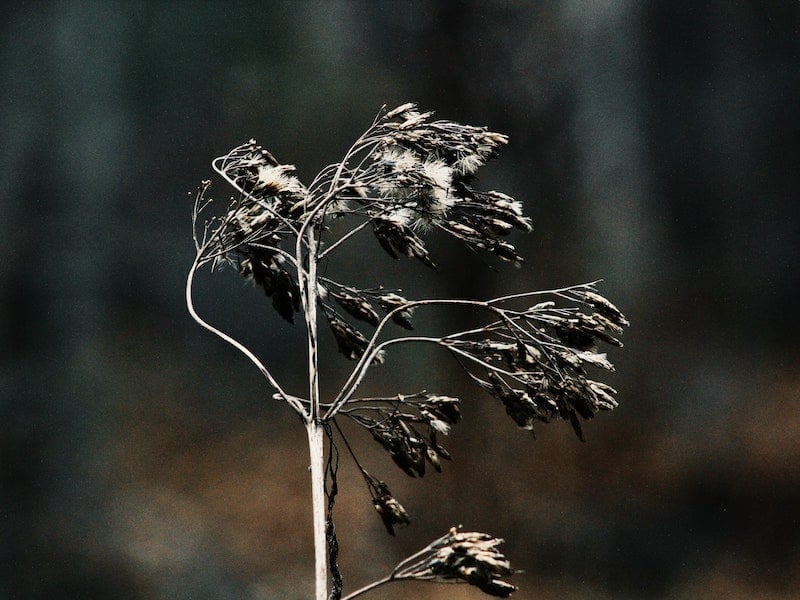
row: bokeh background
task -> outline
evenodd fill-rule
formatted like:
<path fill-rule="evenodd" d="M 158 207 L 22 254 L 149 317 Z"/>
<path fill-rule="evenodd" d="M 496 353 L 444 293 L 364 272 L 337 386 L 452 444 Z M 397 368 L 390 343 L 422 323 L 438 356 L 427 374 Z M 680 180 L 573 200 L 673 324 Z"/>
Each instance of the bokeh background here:
<path fill-rule="evenodd" d="M 518 430 L 496 402 L 471 388 L 445 355 L 393 356 L 367 388 L 391 393 L 426 388 L 463 397 L 465 418 L 446 441 L 455 461 L 420 481 L 407 478 L 372 441 L 354 430 L 350 437 L 367 468 L 387 482 L 415 519 L 393 539 L 386 535 L 351 464 L 343 457 L 336 511 L 346 589 L 353 591 L 458 522 L 506 538 L 506 552 L 520 570 L 516 598 L 793 598 L 800 587 L 800 219 L 800 4 L 793 2 L 560 1 L 474 2 L 16 2 L 0 8 L 0 332 L 1 598 L 305 599 L 311 596 L 310 514 L 304 430 L 287 408 L 275 403 L 248 360 L 192 323 L 183 304 L 184 277 L 193 256 L 189 222 L 192 190 L 212 173 L 209 160 L 253 136 L 309 182 L 318 169 L 338 158 L 382 106 L 414 101 L 444 118 L 489 126 L 512 137 L 502 157 L 484 170 L 480 184 L 523 199 L 536 230 L 513 239 L 528 261 L 519 271 L 433 240 L 438 274 L 410 261 L 389 267 L 376 243 L 353 254 L 352 272 L 363 277 L 401 271 L 408 296 L 476 296 L 604 279 L 602 289 L 632 320 L 624 349 L 613 352 L 621 407 L 586 424 L 587 443 L 580 443 L 563 422 L 539 428 L 537 440 Z M 200 279 L 200 308 L 208 318 L 248 340 L 293 387 L 301 385 L 303 359 L 292 328 L 274 317 L 267 301 L 229 270 Z M 373 598 L 482 598 L 474 588 L 408 583 L 383 588 Z M 346 362 L 330 355 L 328 373 L 347 368 Z M 446 329 L 458 316 L 429 317 Z"/>

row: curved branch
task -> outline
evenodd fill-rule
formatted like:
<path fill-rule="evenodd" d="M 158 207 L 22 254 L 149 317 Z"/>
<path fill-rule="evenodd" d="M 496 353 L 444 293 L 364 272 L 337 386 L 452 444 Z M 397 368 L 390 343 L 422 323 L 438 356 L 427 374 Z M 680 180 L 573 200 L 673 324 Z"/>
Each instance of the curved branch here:
<path fill-rule="evenodd" d="M 397 580 L 393 573 L 383 578 L 375 581 L 345 596 L 342 600 L 351 600 L 363 594 L 379 587 L 385 584 L 390 583 Z"/>
<path fill-rule="evenodd" d="M 365 228 L 370 224 L 371 224 L 371 220 L 367 220 L 353 228 L 352 230 L 345 234 L 340 237 L 337 241 L 332 244 L 319 254 L 319 260 L 321 260 L 328 254 L 339 246 L 344 242 Z"/>
<path fill-rule="evenodd" d="M 424 341 L 441 343 L 442 338 L 409 337 L 397 338 L 378 344 L 376 342 L 383 329 L 396 313 L 421 306 L 447 305 L 454 306 L 470 306 L 484 308 L 503 316 L 503 310 L 493 306 L 489 302 L 473 300 L 453 299 L 440 300 L 432 299 L 409 302 L 388 312 L 378 324 L 361 357 L 326 414 L 325 419 L 332 417 L 350 398 L 360 384 L 377 353 L 386 346 L 403 341 Z"/>
<path fill-rule="evenodd" d="M 200 317 L 194 306 L 193 295 L 193 280 L 198 267 L 199 254 L 192 265 L 188 273 L 185 291 L 185 296 L 187 308 L 193 319 L 201 326 L 236 348 L 242 353 L 254 364 L 275 390 L 281 399 L 285 400 L 297 412 L 305 418 L 308 414 L 299 399 L 286 393 L 261 361 L 244 345 L 229 335 L 211 325 Z"/>
<path fill-rule="evenodd" d="M 592 289 L 598 283 L 603 280 L 599 279 L 588 283 L 574 285 L 548 290 L 531 291 L 503 296 L 487 301 L 487 304 L 496 304 L 506 302 L 512 300 L 529 297 L 537 295 L 552 295 L 562 297 L 572 301 L 576 301 L 576 298 L 569 296 L 568 293 L 581 288 Z"/>
<path fill-rule="evenodd" d="M 378 344 L 377 340 L 387 323 L 397 312 L 423 306 L 469 306 L 486 309 L 496 314 L 499 318 L 499 322 L 505 323 L 512 332 L 519 329 L 513 318 L 510 318 L 509 313 L 519 316 L 525 316 L 525 311 L 512 311 L 496 306 L 505 302 L 536 296 L 553 295 L 574 301 L 579 300 L 568 295 L 571 291 L 592 286 L 591 283 L 549 290 L 525 292 L 496 298 L 486 301 L 458 299 L 450 299 L 440 300 L 432 299 L 412 301 L 387 313 L 376 327 L 361 357 L 335 399 L 331 404 L 325 416 L 326 419 L 335 415 L 350 398 L 363 380 L 377 353 L 389 345 L 405 341 L 426 341 L 440 343 L 458 336 L 463 332 L 458 332 L 439 338 L 417 338 L 409 337 L 397 338 Z M 471 331 L 480 331 L 488 326 Z"/>

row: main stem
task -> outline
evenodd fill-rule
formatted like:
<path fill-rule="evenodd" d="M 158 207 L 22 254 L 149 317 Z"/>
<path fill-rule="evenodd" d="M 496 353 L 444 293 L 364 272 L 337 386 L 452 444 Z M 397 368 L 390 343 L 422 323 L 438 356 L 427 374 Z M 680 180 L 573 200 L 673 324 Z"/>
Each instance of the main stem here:
<path fill-rule="evenodd" d="M 327 562 L 326 551 L 327 547 L 326 538 L 325 499 L 324 483 L 325 479 L 324 454 L 324 430 L 321 422 L 315 421 L 307 423 L 307 429 L 309 446 L 312 495 L 313 525 L 315 556 L 315 600 L 327 600 Z"/>
<path fill-rule="evenodd" d="M 301 289 L 308 341 L 308 365 L 310 412 L 306 424 L 309 445 L 314 543 L 315 551 L 315 600 L 327 600 L 327 555 L 325 500 L 324 433 L 323 423 L 320 417 L 320 403 L 318 369 L 317 308 L 318 291 L 317 286 L 317 264 L 318 242 L 314 225 L 311 223 L 301 231 L 307 241 L 307 267 L 304 267 L 301 252 L 302 245 L 298 239 L 297 258 L 298 277 Z"/>

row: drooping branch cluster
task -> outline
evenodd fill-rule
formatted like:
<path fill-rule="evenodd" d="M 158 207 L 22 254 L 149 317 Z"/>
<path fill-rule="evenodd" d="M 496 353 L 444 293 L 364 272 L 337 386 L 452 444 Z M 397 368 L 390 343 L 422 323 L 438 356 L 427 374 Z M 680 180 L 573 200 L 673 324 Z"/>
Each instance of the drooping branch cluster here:
<path fill-rule="evenodd" d="M 438 443 L 437 435 L 447 435 L 452 427 L 461 420 L 460 401 L 452 397 L 423 393 L 412 396 L 398 396 L 394 398 L 361 400 L 355 398 L 342 413 L 369 431 L 373 438 L 389 453 L 396 464 L 410 477 L 424 477 L 427 462 L 431 464 L 436 471 L 441 472 L 441 459 L 450 460 L 450 454 Z"/>
<path fill-rule="evenodd" d="M 450 454 L 439 443 L 437 435 L 447 435 L 452 426 L 461 421 L 460 399 L 423 392 L 412 395 L 400 395 L 390 398 L 374 398 L 352 399 L 340 414 L 369 431 L 376 442 L 389 453 L 394 462 L 410 477 L 423 477 L 426 470 L 426 463 L 430 463 L 437 472 L 441 472 L 441 459 L 450 460 Z M 394 526 L 407 525 L 410 521 L 409 514 L 403 506 L 391 493 L 385 482 L 370 475 L 359 462 L 348 443 L 349 449 L 366 482 L 373 500 L 373 504 L 389 534 L 394 535 Z"/>
<path fill-rule="evenodd" d="M 435 266 L 419 234 L 433 227 L 441 230 L 471 245 L 494 253 L 501 258 L 518 264 L 522 261 L 510 243 L 501 239 L 514 228 L 527 232 L 531 230 L 530 221 L 522 215 L 521 203 L 499 192 L 481 192 L 471 187 L 476 171 L 490 159 L 495 157 L 508 140 L 506 136 L 477 127 L 441 120 L 431 121 L 432 112 L 420 113 L 413 104 L 406 104 L 387 113 L 376 124 L 357 168 L 349 173 L 350 183 L 343 210 L 365 215 L 372 224 L 373 233 L 385 251 L 394 258 L 405 256 L 419 259 L 429 267 Z"/>
<path fill-rule="evenodd" d="M 589 420 L 600 410 L 611 410 L 617 406 L 614 388 L 590 378 L 590 370 L 594 368 L 614 370 L 606 354 L 598 351 L 599 341 L 620 346 L 619 335 L 628 322 L 615 306 L 596 292 L 592 283 L 558 291 L 555 295 L 576 302 L 578 306 L 559 307 L 551 300 L 540 302 L 523 310 L 510 310 L 498 303 L 492 306 L 500 318 L 485 327 L 444 337 L 441 342 L 460 360 L 471 377 L 485 390 L 503 403 L 509 416 L 521 427 L 532 431 L 536 422 L 547 423 L 555 419 L 563 419 L 571 424 L 577 436 L 583 441 L 580 419 Z"/>
<path fill-rule="evenodd" d="M 388 533 L 393 536 L 395 535 L 394 527 L 398 525 L 408 525 L 410 521 L 409 515 L 404 507 L 392 494 L 386 483 L 373 477 L 366 472 L 362 470 L 362 473 L 368 486 L 373 501 L 373 505 L 380 517 Z"/>
<path fill-rule="evenodd" d="M 199 260 L 216 265 L 223 261 L 232 265 L 246 278 L 253 280 L 272 300 L 273 307 L 280 316 L 293 323 L 295 313 L 301 310 L 296 258 L 292 247 L 285 243 L 288 238 L 296 238 L 302 223 L 308 198 L 308 191 L 293 174 L 294 166 L 279 164 L 271 154 L 252 140 L 246 144 L 235 148 L 228 154 L 214 161 L 215 169 L 239 192 L 224 215 L 212 217 L 206 224 L 202 243 L 198 244 Z M 211 201 L 201 197 L 202 203 L 196 204 L 194 217 L 196 229 L 199 214 Z"/>
<path fill-rule="evenodd" d="M 592 370 L 613 370 L 613 365 L 598 347 L 601 342 L 620 346 L 619 335 L 628 323 L 624 316 L 613 304 L 598 293 L 592 283 L 546 292 L 535 292 L 483 302 L 459 301 L 491 313 L 497 318 L 486 325 L 439 338 L 413 338 L 433 342 L 451 351 L 473 380 L 483 389 L 502 403 L 507 413 L 519 427 L 533 432 L 535 424 L 561 419 L 570 423 L 577 436 L 583 441 L 581 421 L 591 419 L 600 410 L 611 410 L 617 406 L 613 388 L 591 377 Z M 405 473 L 413 477 L 424 475 L 427 462 L 439 472 L 442 458 L 449 459 L 449 453 L 440 446 L 436 436 L 447 433 L 461 418 L 460 401 L 453 397 L 424 394 L 372 399 L 349 399 L 340 412 L 366 429 Z M 372 491 L 373 501 L 388 531 L 394 535 L 394 526 L 409 523 L 409 514 L 380 481 L 378 486 L 370 483 L 368 474 L 361 469 Z M 521 310 L 508 306 L 536 296 L 538 303 Z M 437 301 L 408 302 L 414 309 Z M 369 347 L 381 353 L 380 346 L 370 340 Z"/>

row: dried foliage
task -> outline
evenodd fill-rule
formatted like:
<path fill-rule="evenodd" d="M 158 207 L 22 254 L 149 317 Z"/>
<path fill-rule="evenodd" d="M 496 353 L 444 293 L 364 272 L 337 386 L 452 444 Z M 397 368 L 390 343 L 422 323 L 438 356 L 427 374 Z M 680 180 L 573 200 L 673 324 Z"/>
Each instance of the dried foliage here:
<path fill-rule="evenodd" d="M 392 345 L 413 342 L 434 344 L 451 353 L 478 387 L 500 402 L 516 425 L 532 432 L 535 424 L 564 419 L 583 440 L 582 422 L 616 406 L 614 389 L 595 379 L 594 372 L 613 369 L 600 344 L 621 345 L 618 338 L 628 321 L 591 283 L 543 292 L 529 292 L 488 300 L 412 300 L 382 283 L 363 289 L 318 273 L 344 243 L 361 233 L 370 231 L 380 247 L 393 259 L 413 258 L 430 268 L 436 268 L 424 238 L 437 231 L 519 267 L 523 260 L 507 237 L 512 231 L 529 232 L 532 227 L 519 202 L 501 192 L 475 190 L 476 171 L 508 142 L 507 137 L 484 128 L 436 119 L 407 103 L 390 111 L 383 109 L 340 161 L 325 167 L 307 187 L 297 179 L 293 165 L 284 164 L 252 140 L 214 161 L 214 168 L 237 192 L 224 210 L 210 216 L 210 182 L 204 182 L 196 197 L 192 223 L 197 256 L 187 283 L 187 304 L 195 320 L 242 351 L 260 370 L 279 398 L 299 413 L 309 430 L 321 427 L 332 437 L 334 427 L 363 475 L 374 506 L 389 534 L 411 518 L 383 481 L 372 476 L 361 465 L 334 418 L 338 415 L 367 431 L 401 469 L 411 477 L 423 477 L 429 464 L 438 472 L 450 457 L 438 440 L 461 420 L 460 399 L 425 392 L 380 398 L 356 398 L 356 392 L 370 368 L 385 361 Z M 305 398 L 287 393 L 266 366 L 246 346 L 202 320 L 192 305 L 193 274 L 205 264 L 214 269 L 225 263 L 262 289 L 280 317 L 293 324 L 301 313 L 308 342 L 309 396 Z M 495 550 L 500 541 L 484 534 L 452 531 L 403 564 L 383 583 L 401 579 L 462 580 L 492 595 L 506 598 L 515 588 L 498 578 L 512 573 L 507 561 Z M 355 363 L 344 385 L 326 402 L 321 401 L 318 378 L 319 344 L 317 333 L 318 314 L 325 319 L 339 353 Z M 414 320 L 423 308 L 432 306 L 468 306 L 487 316 L 484 325 L 442 336 L 415 334 Z M 334 237 L 328 223 L 347 224 Z M 312 477 L 326 477 L 312 467 Z"/>

